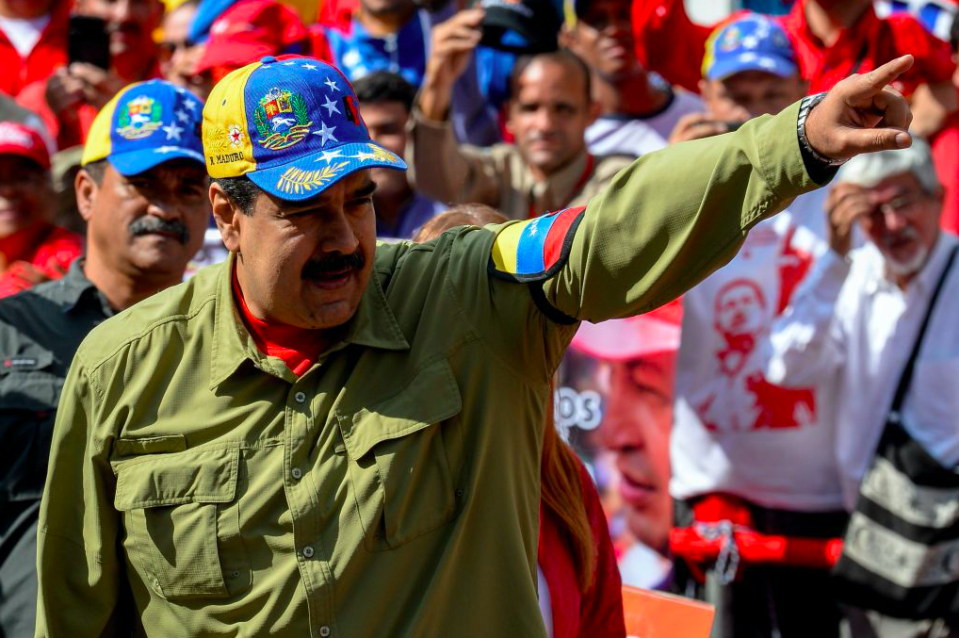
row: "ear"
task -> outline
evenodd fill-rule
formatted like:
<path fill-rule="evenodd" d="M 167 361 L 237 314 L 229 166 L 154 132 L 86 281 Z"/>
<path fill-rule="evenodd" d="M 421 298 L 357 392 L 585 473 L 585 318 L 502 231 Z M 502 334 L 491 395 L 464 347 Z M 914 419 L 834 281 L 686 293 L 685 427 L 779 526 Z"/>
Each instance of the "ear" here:
<path fill-rule="evenodd" d="M 86 223 L 89 224 L 93 215 L 94 201 L 96 197 L 99 187 L 97 183 L 85 169 L 81 168 L 75 178 L 75 185 L 74 183 L 78 211 Z"/>
<path fill-rule="evenodd" d="M 602 111 L 602 105 L 598 101 L 594 100 L 589 104 L 588 111 L 589 124 L 591 124 L 601 115 Z"/>
<path fill-rule="evenodd" d="M 513 125 L 512 120 L 514 116 L 515 100 L 512 98 L 510 98 L 507 103 L 506 109 L 507 116 L 504 123 L 504 128 L 511 136 L 515 136 L 515 131 Z"/>
<path fill-rule="evenodd" d="M 243 213 L 238 208 L 226 195 L 219 184 L 213 182 L 210 186 L 209 195 L 211 203 L 213 217 L 218 228 L 225 246 L 230 252 L 238 253 L 240 249 L 240 230 L 238 226 L 242 224 Z"/>
<path fill-rule="evenodd" d="M 567 48 L 576 53 L 576 43 L 577 45 L 576 30 L 573 28 L 571 29 L 568 24 L 564 23 L 559 34 L 559 44 L 561 48 Z"/>

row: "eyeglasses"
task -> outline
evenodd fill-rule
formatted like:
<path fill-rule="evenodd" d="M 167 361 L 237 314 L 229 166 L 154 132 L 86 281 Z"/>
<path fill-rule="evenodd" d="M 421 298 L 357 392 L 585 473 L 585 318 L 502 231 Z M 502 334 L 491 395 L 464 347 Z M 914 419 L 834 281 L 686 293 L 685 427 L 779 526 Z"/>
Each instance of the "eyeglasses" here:
<path fill-rule="evenodd" d="M 919 207 L 920 203 L 924 200 L 924 195 L 914 193 L 899 196 L 887 202 L 875 206 L 872 212 L 873 215 L 891 213 L 903 216 L 908 216 L 914 213 Z"/>

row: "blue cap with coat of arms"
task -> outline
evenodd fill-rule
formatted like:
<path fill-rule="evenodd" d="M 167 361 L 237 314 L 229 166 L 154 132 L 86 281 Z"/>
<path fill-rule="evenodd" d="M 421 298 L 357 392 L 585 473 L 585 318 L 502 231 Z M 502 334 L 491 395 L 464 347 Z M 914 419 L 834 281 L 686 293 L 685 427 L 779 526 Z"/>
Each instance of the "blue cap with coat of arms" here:
<path fill-rule="evenodd" d="M 795 75 L 798 71 L 796 56 L 786 32 L 774 21 L 764 16 L 756 14 L 747 14 L 714 31 L 707 42 L 706 53 L 703 63 L 703 76 L 709 80 L 722 80 L 738 73 L 749 71 L 762 71 L 783 77 Z"/>
<path fill-rule="evenodd" d="M 358 102 L 350 84 L 338 69 L 310 57 L 285 56 L 280 58 L 268 57 L 228 74 L 214 88 L 203 111 L 203 138 L 208 174 L 214 178 L 246 176 L 263 190 L 281 199 L 298 201 L 314 197 L 342 178 L 358 170 L 377 167 L 405 170 L 407 165 L 398 156 L 372 141 L 360 115 Z"/>
<path fill-rule="evenodd" d="M 166 161 L 183 158 L 203 163 L 203 153 L 200 132 L 203 102 L 191 93 L 162 80 L 153 80 L 129 85 L 123 89 L 97 114 L 88 134 L 81 161 L 81 166 L 107 158 L 117 171 L 126 176 L 142 173 Z"/>

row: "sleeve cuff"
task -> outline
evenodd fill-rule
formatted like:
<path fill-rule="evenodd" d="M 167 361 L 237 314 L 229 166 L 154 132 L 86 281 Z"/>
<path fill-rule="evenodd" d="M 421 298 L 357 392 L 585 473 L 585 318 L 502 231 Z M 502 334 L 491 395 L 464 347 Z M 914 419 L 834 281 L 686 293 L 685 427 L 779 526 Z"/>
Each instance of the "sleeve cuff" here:
<path fill-rule="evenodd" d="M 809 278 L 809 284 L 812 290 L 813 297 L 819 301 L 831 304 L 835 303 L 838 299 L 843 286 L 851 270 L 851 261 L 848 256 L 844 257 L 830 249 L 817 259 Z"/>

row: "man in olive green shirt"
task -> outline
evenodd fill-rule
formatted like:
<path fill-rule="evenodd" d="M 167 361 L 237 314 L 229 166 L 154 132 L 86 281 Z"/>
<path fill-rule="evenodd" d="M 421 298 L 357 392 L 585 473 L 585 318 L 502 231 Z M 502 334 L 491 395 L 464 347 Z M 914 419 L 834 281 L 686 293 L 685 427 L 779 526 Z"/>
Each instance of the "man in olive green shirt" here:
<path fill-rule="evenodd" d="M 747 124 L 735 134 L 680 146 L 641 158 L 586 208 L 501 226 L 456 229 L 427 244 L 375 245 L 369 167 L 403 168 L 402 160 L 369 142 L 349 86 L 336 70 L 310 58 L 267 59 L 228 75 L 213 91 L 204 112 L 204 141 L 214 214 L 232 258 L 100 325 L 81 346 L 63 391 L 41 517 L 39 544 L 40 594 L 38 636 L 498 636 L 544 637 L 536 590 L 540 453 L 551 376 L 580 319 L 598 320 L 644 312 L 675 297 L 733 255 L 751 225 L 783 208 L 791 198 L 832 176 L 827 159 L 907 145 L 908 106 L 884 86 L 912 63 L 909 57 L 841 83 L 814 109 L 811 102 Z"/>

